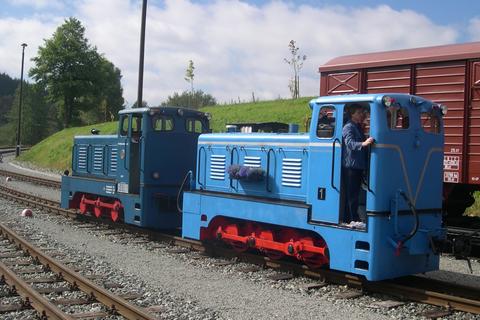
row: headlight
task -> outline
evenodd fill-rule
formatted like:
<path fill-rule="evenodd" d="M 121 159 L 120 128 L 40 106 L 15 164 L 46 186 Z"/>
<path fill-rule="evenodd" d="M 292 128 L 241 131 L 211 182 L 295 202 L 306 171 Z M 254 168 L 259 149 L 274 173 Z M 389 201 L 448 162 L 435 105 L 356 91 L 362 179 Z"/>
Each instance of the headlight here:
<path fill-rule="evenodd" d="M 446 105 L 440 105 L 440 108 L 443 116 L 445 116 L 447 114 L 448 108 Z"/>
<path fill-rule="evenodd" d="M 385 107 L 390 107 L 395 103 L 395 99 L 393 97 L 387 96 L 383 96 L 382 100 L 382 104 L 383 103 Z"/>

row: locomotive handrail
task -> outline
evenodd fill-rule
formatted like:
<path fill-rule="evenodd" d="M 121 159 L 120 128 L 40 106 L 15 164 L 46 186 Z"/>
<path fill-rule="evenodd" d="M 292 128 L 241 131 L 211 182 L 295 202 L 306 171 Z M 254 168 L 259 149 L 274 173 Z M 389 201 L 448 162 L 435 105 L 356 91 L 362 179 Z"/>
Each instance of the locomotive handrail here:
<path fill-rule="evenodd" d="M 76 172 L 77 170 L 77 162 L 75 156 L 75 151 L 77 146 L 74 142 L 72 149 L 72 172 Z"/>
<path fill-rule="evenodd" d="M 87 148 L 87 152 L 86 165 L 86 169 L 87 173 L 91 173 L 90 166 L 90 156 L 93 156 L 90 151 L 91 151 L 91 149 L 92 145 L 90 143 Z"/>
<path fill-rule="evenodd" d="M 409 234 L 402 239 L 397 242 L 397 244 L 395 253 L 398 257 L 400 255 L 400 251 L 405 243 L 406 242 L 412 238 L 417 232 L 419 227 L 419 217 L 415 207 L 412 202 L 410 198 L 408 197 L 404 191 L 400 190 L 399 193 L 404 199 L 411 210 L 414 217 L 415 221 L 414 227 L 412 229 Z M 398 211 L 397 214 L 398 216 Z"/>
<path fill-rule="evenodd" d="M 204 147 L 203 146 L 199 148 L 198 156 L 197 171 L 197 175 L 196 173 L 197 179 L 197 181 L 199 185 L 200 185 L 203 190 L 205 187 L 204 183 L 201 182 L 200 176 L 201 172 L 200 167 L 201 163 L 201 159 L 202 149 L 205 154 L 205 156 L 206 158 L 206 152 Z M 206 159 L 205 159 L 205 163 L 206 163 Z M 204 165 L 206 166 L 206 164 Z"/>
<path fill-rule="evenodd" d="M 233 147 L 231 150 L 230 155 L 231 159 L 230 160 L 230 166 L 234 165 L 233 164 L 233 156 L 234 150 L 237 154 L 238 157 L 238 152 L 237 147 Z M 231 176 L 229 174 L 230 182 L 230 187 L 235 190 L 237 189 L 233 186 L 233 180 Z"/>
<path fill-rule="evenodd" d="M 127 167 L 127 139 L 125 139 L 124 144 L 124 169 L 128 171 L 130 170 Z"/>
<path fill-rule="evenodd" d="M 335 163 L 335 158 L 336 146 L 335 148 L 337 141 L 340 143 L 341 143 L 339 139 L 337 138 L 335 138 L 332 145 L 332 158 L 331 175 L 331 187 L 336 190 L 339 191 L 339 189 L 334 185 L 334 181 Z"/>
<path fill-rule="evenodd" d="M 274 148 L 270 148 L 267 153 L 267 162 L 266 179 L 266 188 L 267 192 L 272 192 L 272 190 L 270 188 L 270 182 L 269 184 L 270 176 L 270 153 L 273 152 L 274 157 L 275 155 L 275 151 L 272 149 Z M 275 164 L 276 166 L 276 161 Z"/>
<path fill-rule="evenodd" d="M 366 179 L 365 179 L 367 190 L 372 193 L 374 193 L 373 192 L 370 187 L 370 170 L 371 166 L 370 162 L 371 160 L 372 146 L 370 145 L 368 146 L 367 159 L 367 169 L 365 175 L 366 175 Z"/>
<path fill-rule="evenodd" d="M 103 150 L 103 156 L 102 171 L 103 175 L 107 175 L 106 170 L 106 164 L 108 164 L 108 157 L 105 156 L 108 154 L 108 145 L 104 145 Z"/>

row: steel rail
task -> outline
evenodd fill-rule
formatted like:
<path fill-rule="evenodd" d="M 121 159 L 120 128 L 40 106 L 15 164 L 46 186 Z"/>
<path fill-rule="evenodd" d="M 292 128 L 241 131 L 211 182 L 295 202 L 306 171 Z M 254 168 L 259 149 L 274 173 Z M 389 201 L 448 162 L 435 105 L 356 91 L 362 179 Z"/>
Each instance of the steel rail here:
<path fill-rule="evenodd" d="M 121 225 L 123 227 L 135 232 L 146 235 L 153 240 L 165 241 L 175 245 L 197 251 L 205 252 L 211 255 L 229 258 L 235 258 L 261 266 L 272 268 L 277 270 L 337 284 L 345 285 L 367 291 L 381 293 L 420 302 L 476 314 L 480 314 L 480 301 L 476 297 L 480 297 L 480 288 L 460 286 L 453 283 L 443 282 L 436 280 L 412 276 L 388 281 L 370 282 L 359 276 L 337 271 L 322 269 L 315 270 L 301 264 L 280 260 L 274 260 L 267 257 L 246 252 L 240 253 L 224 247 L 194 240 L 184 239 L 180 237 L 144 229 L 135 226 Z M 75 216 L 74 211 L 48 206 L 49 210 L 58 212 L 63 215 Z M 0 194 L 7 197 L 11 195 L 7 192 L 1 192 Z M 16 194 L 15 199 L 21 200 L 21 196 Z M 92 217 L 91 222 L 100 220 Z M 107 223 L 111 225 L 120 225 L 117 223 Z M 29 199 L 25 201 L 33 201 Z"/>
<path fill-rule="evenodd" d="M 155 318 L 142 309 L 127 302 L 126 300 L 115 295 L 77 273 L 55 259 L 46 254 L 16 234 L 11 229 L 0 223 L 0 230 L 4 237 L 7 238 L 19 248 L 28 254 L 37 261 L 59 276 L 73 287 L 78 289 L 86 293 L 109 308 L 113 313 L 117 313 L 129 319 L 141 319 L 150 320 Z M 58 318 L 61 319 L 71 319 L 69 318 Z"/>
<path fill-rule="evenodd" d="M 19 277 L 4 264 L 0 262 L 1 281 L 14 288 L 15 292 L 23 298 L 25 304 L 32 307 L 40 314 L 43 319 L 48 319 L 71 320 L 76 319 L 65 313 L 36 291 L 32 287 Z"/>
<path fill-rule="evenodd" d="M 18 173 L 6 170 L 0 169 L 0 176 L 10 177 L 21 181 L 30 182 L 40 185 L 59 189 L 61 186 L 61 182 L 55 180 L 37 177 L 30 176 L 25 174 Z"/>

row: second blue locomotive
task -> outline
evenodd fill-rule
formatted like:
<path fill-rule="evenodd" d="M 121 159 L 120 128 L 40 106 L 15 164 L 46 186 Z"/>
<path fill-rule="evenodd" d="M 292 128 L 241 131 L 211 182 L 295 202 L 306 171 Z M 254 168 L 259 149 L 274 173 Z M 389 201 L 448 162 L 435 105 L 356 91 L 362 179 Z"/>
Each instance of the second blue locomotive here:
<path fill-rule="evenodd" d="M 420 97 L 394 94 L 374 94 L 324 97 L 311 100 L 312 117 L 308 133 L 241 133 L 201 134 L 209 131 L 207 115 L 182 109 L 156 108 L 122 111 L 118 136 L 99 136 L 77 137 L 73 151 L 72 176 L 64 176 L 62 182 L 62 207 L 94 212 L 97 216 L 108 213 L 113 219 L 122 219 L 127 223 L 155 229 L 173 228 L 181 225 L 183 237 L 202 240 L 221 239 L 238 250 L 257 249 L 272 258 L 294 257 L 313 267 L 326 267 L 365 276 L 369 280 L 379 280 L 439 269 L 439 256 L 434 244 L 446 237 L 442 222 L 441 199 L 443 148 L 443 124 L 441 107 Z M 364 129 L 377 140 L 369 153 L 369 167 L 365 175 L 364 187 L 359 195 L 362 222 L 352 226 L 343 220 L 345 184 L 342 174 L 342 128 L 348 119 L 348 110 L 360 106 L 370 113 L 369 125 Z M 176 208 L 183 180 L 191 188 L 183 194 L 183 216 Z"/>

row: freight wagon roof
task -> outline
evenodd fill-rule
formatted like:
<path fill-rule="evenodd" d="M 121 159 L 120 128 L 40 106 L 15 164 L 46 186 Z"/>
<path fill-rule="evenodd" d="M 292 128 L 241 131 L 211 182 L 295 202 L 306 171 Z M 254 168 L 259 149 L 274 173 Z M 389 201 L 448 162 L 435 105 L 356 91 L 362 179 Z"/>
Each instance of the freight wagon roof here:
<path fill-rule="evenodd" d="M 337 57 L 331 60 L 319 67 L 319 72 L 324 72 L 355 69 L 360 68 L 377 67 L 412 64 L 431 62 L 436 62 L 476 58 L 480 58 L 480 42 L 473 42 L 469 43 L 417 48 L 382 52 L 376 52 L 363 54 L 349 55 Z"/>

